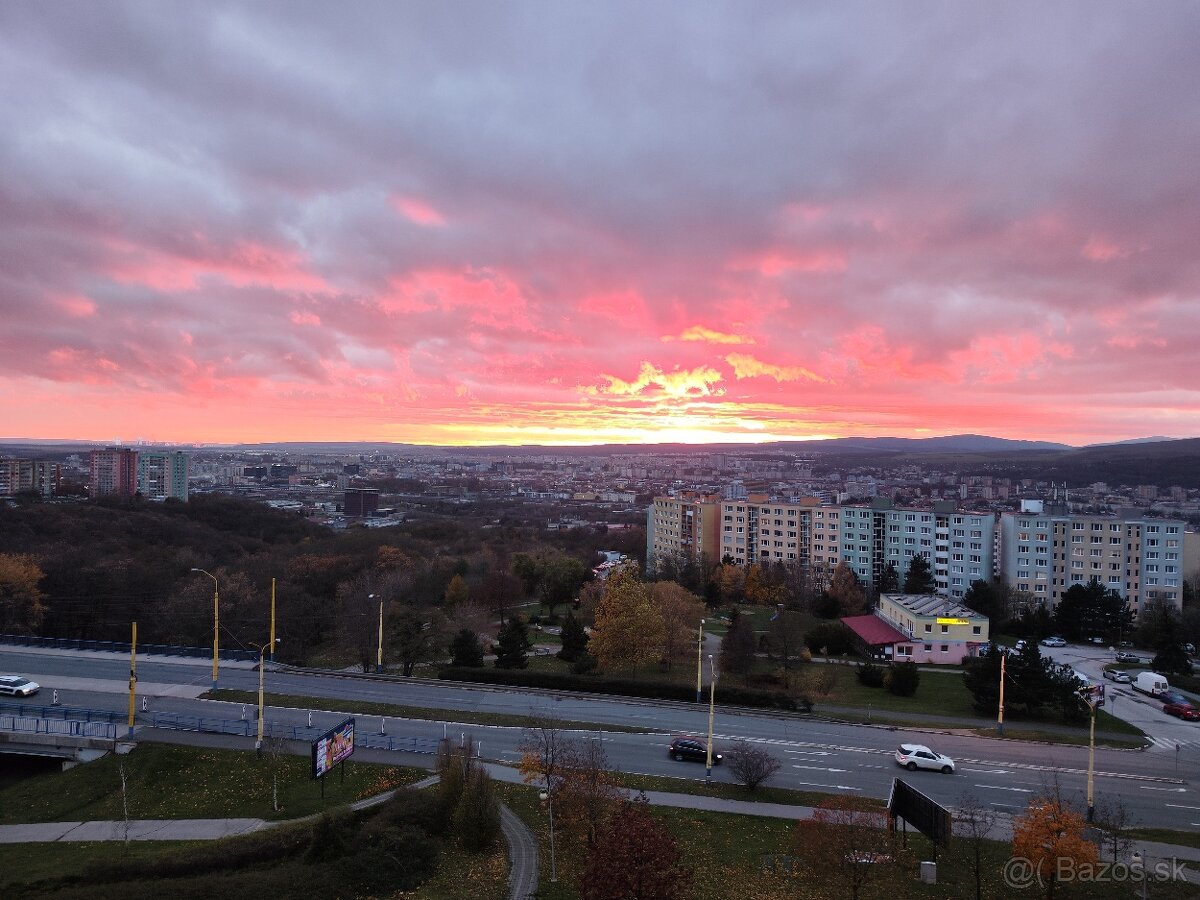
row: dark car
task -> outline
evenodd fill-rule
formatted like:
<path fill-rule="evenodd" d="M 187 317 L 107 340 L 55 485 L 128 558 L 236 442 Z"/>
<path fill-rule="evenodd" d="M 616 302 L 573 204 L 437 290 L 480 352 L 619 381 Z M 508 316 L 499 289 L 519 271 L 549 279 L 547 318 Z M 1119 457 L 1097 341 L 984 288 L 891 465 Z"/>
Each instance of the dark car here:
<path fill-rule="evenodd" d="M 673 740 L 669 747 L 669 755 L 672 759 L 703 762 L 707 762 L 707 743 L 704 739 L 689 737 L 680 737 Z M 714 751 L 712 759 L 714 765 L 719 765 L 722 759 L 722 755 Z"/>
<path fill-rule="evenodd" d="M 1185 700 L 1182 702 L 1165 702 L 1163 708 L 1164 713 L 1189 721 L 1196 721 L 1200 720 L 1200 711 Z"/>

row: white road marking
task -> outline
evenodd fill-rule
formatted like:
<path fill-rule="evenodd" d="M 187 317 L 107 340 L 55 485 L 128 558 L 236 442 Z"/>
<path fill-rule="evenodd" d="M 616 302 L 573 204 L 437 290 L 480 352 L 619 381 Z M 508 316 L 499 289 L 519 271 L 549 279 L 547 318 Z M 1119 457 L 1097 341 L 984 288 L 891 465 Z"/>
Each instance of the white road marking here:
<path fill-rule="evenodd" d="M 1011 773 L 1008 770 L 1000 769 L 978 769 L 963 767 L 961 771 L 975 772 L 985 774 L 994 774 L 1007 775 Z"/>
<path fill-rule="evenodd" d="M 836 789 L 837 790 L 846 790 L 859 791 L 863 789 L 857 787 L 842 785 L 832 785 L 820 783 L 795 782 L 793 783 L 808 786 L 813 786 Z"/>
<path fill-rule="evenodd" d="M 1025 793 L 1033 793 L 1033 791 L 1028 789 L 1012 787 L 990 785 L 976 784 L 975 787 L 979 788 L 1003 790 L 1007 791 Z"/>
<path fill-rule="evenodd" d="M 813 750 L 786 750 L 783 752 L 790 754 L 800 754 L 807 755 L 826 756 L 831 755 L 829 751 Z"/>
<path fill-rule="evenodd" d="M 847 771 L 846 769 L 808 766 L 793 764 L 793 768 L 818 771 L 826 771 L 830 772 L 843 773 Z"/>
<path fill-rule="evenodd" d="M 1172 808 L 1177 808 L 1193 810 L 1200 810 L 1200 806 L 1191 806 L 1168 803 L 1164 806 Z"/>
<path fill-rule="evenodd" d="M 1163 792 L 1175 792 L 1182 793 L 1186 792 L 1186 788 L 1159 788 L 1143 785 L 1139 785 L 1139 789 Z"/>

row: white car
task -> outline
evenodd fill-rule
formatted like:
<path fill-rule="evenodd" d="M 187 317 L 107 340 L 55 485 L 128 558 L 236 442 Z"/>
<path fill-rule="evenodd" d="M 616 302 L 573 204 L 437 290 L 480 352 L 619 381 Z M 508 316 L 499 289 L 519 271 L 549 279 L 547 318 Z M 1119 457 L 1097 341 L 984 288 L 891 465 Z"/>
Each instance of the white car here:
<path fill-rule="evenodd" d="M 1110 670 L 1106 669 L 1103 673 L 1104 677 L 1116 683 L 1131 683 L 1131 678 L 1128 672 L 1121 670 Z"/>
<path fill-rule="evenodd" d="M 1067 644 L 1066 640 L 1057 636 L 1052 636 L 1044 638 L 1040 642 L 1040 644 L 1047 647 L 1052 647 L 1056 648 L 1065 647 Z"/>
<path fill-rule="evenodd" d="M 40 691 L 40 685 L 21 676 L 13 675 L 0 675 L 0 695 L 29 697 Z"/>
<path fill-rule="evenodd" d="M 955 770 L 955 764 L 953 759 L 939 754 L 924 745 L 902 744 L 896 752 L 895 757 L 897 764 L 912 772 L 918 769 L 925 769 L 942 772 L 944 774 L 952 774 Z"/>

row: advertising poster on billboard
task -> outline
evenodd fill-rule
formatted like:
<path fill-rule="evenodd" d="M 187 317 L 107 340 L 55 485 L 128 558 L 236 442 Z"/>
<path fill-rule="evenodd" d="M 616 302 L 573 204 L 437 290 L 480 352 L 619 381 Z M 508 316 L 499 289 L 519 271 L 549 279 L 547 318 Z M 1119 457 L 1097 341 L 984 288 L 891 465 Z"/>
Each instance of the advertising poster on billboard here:
<path fill-rule="evenodd" d="M 350 757 L 354 751 L 355 719 L 351 717 L 323 735 L 312 746 L 312 778 L 320 779 L 337 765 Z"/>

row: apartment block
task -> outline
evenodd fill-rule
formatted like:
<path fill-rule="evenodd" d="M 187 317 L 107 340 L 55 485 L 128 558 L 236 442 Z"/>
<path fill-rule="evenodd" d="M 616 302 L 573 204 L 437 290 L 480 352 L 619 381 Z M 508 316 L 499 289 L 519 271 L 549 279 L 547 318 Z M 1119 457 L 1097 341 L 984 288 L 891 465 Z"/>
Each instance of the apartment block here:
<path fill-rule="evenodd" d="M 126 448 L 110 448 L 102 450 L 94 450 L 90 452 L 89 461 L 90 465 L 89 494 L 93 499 L 103 495 L 134 496 L 137 491 L 137 451 Z"/>
<path fill-rule="evenodd" d="M 894 508 L 890 500 L 878 499 L 868 506 L 841 506 L 840 553 L 864 584 L 876 585 L 889 564 L 894 566 L 902 583 L 913 557 L 919 554 L 928 560 L 938 594 L 962 598 L 974 580 L 990 580 L 994 570 L 995 514 L 959 511 L 950 503 L 935 504 L 933 509 Z"/>
<path fill-rule="evenodd" d="M 34 491 L 43 497 L 52 497 L 58 494 L 61 477 L 61 466 L 57 463 L 37 460 L 15 459 L 0 460 L 0 495 L 10 495 L 22 492 Z"/>
<path fill-rule="evenodd" d="M 164 500 L 169 497 L 185 502 L 188 500 L 189 455 L 181 451 L 168 451 L 142 450 L 137 453 L 137 490 L 143 497 L 153 500 Z"/>
<path fill-rule="evenodd" d="M 656 561 L 668 559 L 698 559 L 702 557 L 715 561 L 719 559 L 718 550 L 720 546 L 718 521 L 721 505 L 720 495 L 701 495 L 694 492 L 684 492 L 677 496 L 656 497 L 648 510 L 647 519 L 647 565 L 654 568 Z"/>
<path fill-rule="evenodd" d="M 809 497 L 793 502 L 772 501 L 765 495 L 750 495 L 745 499 L 723 501 L 721 505 L 721 540 L 719 556 L 739 565 L 758 563 L 780 563 L 832 570 L 839 560 L 838 530 L 840 511 L 837 507 L 822 506 L 819 498 Z"/>
<path fill-rule="evenodd" d="M 1088 583 L 1093 578 L 1124 596 L 1136 616 L 1149 601 L 1162 600 L 1180 607 L 1185 569 L 1185 521 L 1147 518 L 1136 514 L 1117 516 L 1071 514 L 1064 511 L 1047 512 L 1039 502 L 1027 503 L 1019 513 L 1003 513 L 1000 524 L 1002 554 L 999 571 L 1012 587 L 1054 607 L 1071 585 Z"/>

